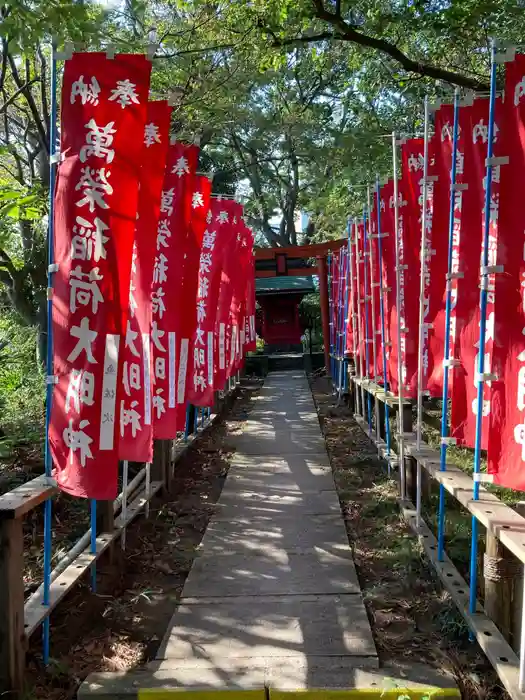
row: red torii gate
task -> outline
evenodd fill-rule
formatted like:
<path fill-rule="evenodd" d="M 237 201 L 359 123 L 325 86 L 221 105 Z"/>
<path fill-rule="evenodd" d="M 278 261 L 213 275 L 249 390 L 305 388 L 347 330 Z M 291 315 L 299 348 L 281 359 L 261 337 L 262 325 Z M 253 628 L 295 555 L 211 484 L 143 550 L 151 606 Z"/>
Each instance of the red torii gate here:
<path fill-rule="evenodd" d="M 329 308 L 327 262 L 327 254 L 336 252 L 347 243 L 347 239 L 339 239 L 316 244 L 297 246 L 266 248 L 255 248 L 255 277 L 297 276 L 318 275 L 319 279 L 321 314 L 324 343 L 325 365 L 328 370 L 330 366 L 329 343 L 330 334 L 329 329 Z"/>

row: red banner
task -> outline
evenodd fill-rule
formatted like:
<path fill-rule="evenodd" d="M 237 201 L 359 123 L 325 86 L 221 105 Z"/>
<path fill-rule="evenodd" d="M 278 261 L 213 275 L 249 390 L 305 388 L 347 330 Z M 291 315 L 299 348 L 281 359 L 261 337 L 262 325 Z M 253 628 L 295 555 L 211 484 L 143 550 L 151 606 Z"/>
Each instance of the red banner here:
<path fill-rule="evenodd" d="M 443 390 L 443 370 L 445 327 L 446 277 L 448 266 L 448 239 L 452 156 L 453 106 L 443 106 L 435 115 L 435 135 L 429 142 L 429 176 L 437 178 L 428 184 L 427 197 L 426 242 L 427 252 L 425 266 L 423 350 L 423 388 L 431 397 L 441 397 Z"/>
<path fill-rule="evenodd" d="M 152 317 L 151 308 L 151 287 L 153 279 L 153 269 L 156 252 L 156 241 L 151 231 L 156 231 L 160 213 L 160 202 L 169 142 L 169 133 L 171 110 L 166 101 L 148 102 L 146 126 L 144 133 L 144 153 L 140 179 L 138 214 L 135 235 L 129 297 L 129 315 L 122 354 L 124 394 L 119 406 L 120 432 L 119 459 L 141 462 L 151 462 L 153 458 L 153 428 L 151 394 L 151 343 L 150 334 Z"/>
<path fill-rule="evenodd" d="M 492 372 L 499 378 L 492 385 L 488 439 L 488 471 L 493 474 L 495 483 L 519 490 L 525 489 L 525 262 L 525 213 L 521 189 L 515 183 L 522 183 L 525 177 L 525 56 L 519 54 L 513 63 L 507 64 L 505 90 L 505 114 L 496 116 L 502 138 L 498 154 L 509 157 L 509 163 L 495 166 L 493 170 L 494 216 L 497 220 L 498 231 L 496 260 L 489 260 L 489 264 L 503 265 L 503 272 L 495 274 L 495 325 L 488 313 L 487 338 L 493 336 Z"/>
<path fill-rule="evenodd" d="M 378 382 L 383 373 L 382 362 L 381 327 L 380 312 L 381 276 L 379 265 L 379 254 L 377 234 L 376 198 L 375 195 L 371 204 L 369 232 L 370 236 L 369 244 L 370 258 L 371 302 L 371 338 L 376 342 L 371 344 L 372 352 L 372 356 L 376 359 L 372 361 L 374 370 L 373 378 Z"/>
<path fill-rule="evenodd" d="M 404 344 L 406 365 L 405 396 L 412 398 L 417 396 L 418 349 L 419 341 L 420 258 L 421 240 L 421 195 L 424 160 L 423 155 L 423 139 L 411 139 L 401 146 L 403 175 L 401 187 L 406 205 L 406 212 L 404 219 L 402 257 L 399 264 L 406 265 L 404 272 L 404 300 L 405 312 L 403 320 L 405 327 L 405 331 L 402 335 L 402 340 Z M 428 280 L 424 288 L 428 289 Z M 429 230 L 427 226 L 427 241 Z"/>
<path fill-rule="evenodd" d="M 354 289 L 356 300 L 356 323 L 357 341 L 356 345 L 357 355 L 357 364 L 361 377 L 366 377 L 368 369 L 365 363 L 365 332 L 364 299 L 364 277 L 363 273 L 364 269 L 363 248 L 363 223 L 362 219 L 358 219 L 354 225 L 353 248 L 353 252 L 355 268 L 355 280 Z M 334 307 L 337 308 L 337 298 L 334 302 Z"/>
<path fill-rule="evenodd" d="M 196 305 L 198 286 L 199 260 L 204 233 L 207 227 L 210 214 L 210 207 L 212 183 L 207 177 L 200 175 L 195 178 L 193 193 L 191 197 L 191 208 L 189 236 L 184 247 L 183 260 L 182 283 L 180 298 L 185 300 L 185 304 L 178 304 L 179 320 L 177 325 L 178 349 L 179 364 L 177 386 L 177 430 L 185 424 L 188 388 L 192 379 L 193 363 L 189 354 L 191 350 L 190 344 L 197 326 L 197 305 Z"/>
<path fill-rule="evenodd" d="M 119 373 L 119 344 L 126 327 L 131 264 L 151 65 L 144 56 L 120 55 L 109 61 L 104 54 L 78 54 L 65 64 L 62 93 L 61 150 L 64 160 L 59 164 L 56 194 L 54 253 L 57 269 L 54 280 L 53 313 L 54 373 L 57 382 L 54 388 L 49 439 L 59 487 L 72 495 L 100 499 L 114 499 L 117 493 L 118 451 L 118 413 L 122 391 Z"/>
<path fill-rule="evenodd" d="M 480 314 L 479 309 L 479 264 L 481 259 L 484 203 L 485 161 L 487 154 L 488 126 L 488 100 L 476 100 L 472 107 L 460 110 L 460 126 L 466 133 L 464 144 L 464 178 L 469 188 L 463 193 L 461 217 L 461 229 L 458 250 L 459 270 L 464 276 L 457 281 L 457 297 L 455 309 L 455 336 L 453 357 L 461 363 L 454 371 L 451 419 L 451 432 L 460 444 L 473 447 L 475 443 L 475 418 L 477 406 L 477 382 Z M 487 313 L 487 330 L 485 352 L 485 371 L 490 371 L 494 330 L 494 295 L 495 275 L 490 275 L 489 280 L 489 289 Z M 497 245 L 497 224 L 499 189 L 499 170 L 494 177 L 491 209 L 492 215 L 489 243 L 489 264 L 494 264 Z M 482 442 L 482 449 L 487 449 L 490 407 L 491 382 L 486 382 L 484 388 Z M 501 154 L 501 139 L 498 140 L 501 104 L 497 100 L 494 155 Z"/>
<path fill-rule="evenodd" d="M 246 351 L 246 334 L 247 320 L 246 293 L 248 282 L 248 276 L 250 273 L 250 258 L 253 258 L 250 248 L 250 238 L 242 233 L 240 235 L 240 257 L 238 270 L 240 275 L 238 279 L 240 304 L 239 307 L 239 345 L 233 371 L 237 372 L 242 368 Z M 242 214 L 242 207 L 240 210 Z"/>
<path fill-rule="evenodd" d="M 188 146 L 181 143 L 175 143 L 169 147 L 160 208 L 160 214 L 156 239 L 156 253 L 153 276 L 152 295 L 152 321 L 151 336 L 154 373 L 153 378 L 154 388 L 152 401 L 154 425 L 154 437 L 160 439 L 175 439 L 177 432 L 177 371 L 184 372 L 187 355 L 181 350 L 177 365 L 177 335 L 180 330 L 181 308 L 181 292 L 183 285 L 184 257 L 188 247 L 190 216 L 199 149 L 195 146 Z"/>
<path fill-rule="evenodd" d="M 212 406 L 214 399 L 214 356 L 215 340 L 214 335 L 223 261 L 236 229 L 233 220 L 237 213 L 236 202 L 216 198 L 211 200 L 209 222 L 203 237 L 199 262 L 198 287 L 196 303 L 197 313 L 197 324 L 191 347 L 193 352 L 192 361 L 193 368 L 191 381 L 188 387 L 188 399 L 194 406 Z"/>
<path fill-rule="evenodd" d="M 396 286 L 395 232 L 394 213 L 394 184 L 391 179 L 380 189 L 382 268 L 380 293 L 383 298 L 385 330 L 385 347 L 387 363 L 387 378 L 389 390 L 396 394 L 399 386 L 398 377 L 398 341 L 397 330 L 399 315 L 397 309 Z M 382 378 L 384 374 L 382 351 L 382 345 L 379 341 L 379 372 Z M 402 232 L 402 222 L 400 209 L 400 229 Z M 403 291 L 403 274 L 401 280 L 401 291 Z M 379 327 L 381 330 L 381 320 L 379 315 Z M 379 340 L 381 342 L 381 335 L 377 335 Z"/>
<path fill-rule="evenodd" d="M 246 352 L 254 352 L 256 348 L 255 314 L 256 310 L 255 285 L 255 263 L 253 251 L 254 239 L 253 232 L 243 223 L 243 234 L 245 238 L 247 246 L 247 273 L 246 296 L 246 321 L 245 325 L 246 331 L 246 344 L 245 348 Z"/>
<path fill-rule="evenodd" d="M 356 319 L 357 309 L 356 274 L 355 255 L 353 241 L 355 234 L 354 225 L 350 223 L 349 243 L 347 248 L 348 254 L 348 281 L 349 289 L 347 319 L 346 352 L 352 356 L 357 368 L 356 350 L 358 341 L 358 336 Z"/>

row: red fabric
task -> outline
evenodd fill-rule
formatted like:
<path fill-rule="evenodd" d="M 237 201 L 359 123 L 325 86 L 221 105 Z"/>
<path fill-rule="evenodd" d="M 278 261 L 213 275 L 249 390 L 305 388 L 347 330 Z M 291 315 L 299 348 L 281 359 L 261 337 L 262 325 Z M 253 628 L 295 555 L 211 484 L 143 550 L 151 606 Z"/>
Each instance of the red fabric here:
<path fill-rule="evenodd" d="M 427 247 L 428 251 L 425 280 L 425 304 L 424 308 L 425 322 L 430 326 L 424 333 L 423 375 L 424 387 L 432 397 L 441 397 L 443 392 L 443 369 L 445 329 L 446 281 L 448 266 L 448 241 L 452 155 L 453 121 L 453 106 L 444 106 L 436 113 L 435 124 L 435 135 L 429 142 L 429 175 L 436 175 L 438 180 L 428 185 L 427 226 Z"/>
<path fill-rule="evenodd" d="M 381 282 L 384 308 L 385 337 L 387 366 L 387 378 L 389 390 L 396 394 L 399 386 L 398 375 L 398 338 L 397 331 L 399 315 L 397 311 L 395 259 L 394 195 L 394 185 L 392 179 L 380 189 L 381 224 L 382 270 Z M 381 341 L 379 344 L 380 350 L 379 356 L 380 376 L 384 376 L 382 351 Z M 403 231 L 403 225 L 400 208 L 400 230 Z M 379 327 L 381 330 L 381 319 L 379 314 Z M 380 341 L 383 336 L 377 335 Z"/>
<path fill-rule="evenodd" d="M 151 333 L 154 374 L 153 410 L 154 422 L 154 437 L 160 439 L 174 439 L 182 425 L 177 426 L 177 411 L 178 375 L 185 375 L 185 364 L 187 360 L 187 348 L 182 348 L 177 359 L 177 338 L 180 332 L 184 314 L 193 310 L 193 305 L 181 303 L 181 291 L 183 287 L 185 255 L 188 251 L 190 238 L 189 225 L 199 149 L 195 146 L 176 143 L 169 147 L 161 201 L 160 214 L 156 240 L 156 254 L 152 290 L 152 329 Z"/>
<path fill-rule="evenodd" d="M 372 360 L 374 371 L 374 378 L 377 382 L 383 373 L 382 366 L 381 325 L 380 314 L 380 301 L 381 279 L 379 264 L 379 258 L 378 241 L 376 236 L 377 232 L 377 219 L 374 196 L 370 214 L 370 229 L 371 237 L 369 241 L 370 263 L 371 296 L 373 300 L 370 307 L 371 313 L 371 338 L 375 340 L 375 344 L 371 344 L 372 352 Z M 374 345 L 375 347 L 375 356 L 374 353 Z"/>
<path fill-rule="evenodd" d="M 525 489 L 525 286 L 525 214 L 521 189 L 516 183 L 523 183 L 525 176 L 525 56 L 519 55 L 506 68 L 505 97 L 505 115 L 496 115 L 503 143 L 498 143 L 500 155 L 509 155 L 509 164 L 496 167 L 493 171 L 493 191 L 499 199 L 497 254 L 496 264 L 504 266 L 504 272 L 495 275 L 495 340 L 493 344 L 492 370 L 499 378 L 492 383 L 490 421 L 488 433 L 488 471 L 494 475 L 494 483 L 519 490 Z M 486 329 L 493 330 L 490 321 Z"/>
<path fill-rule="evenodd" d="M 254 259 L 250 247 L 250 237 L 241 233 L 240 263 L 239 268 L 240 273 L 239 284 L 240 307 L 239 324 L 240 331 L 239 336 L 240 341 L 238 354 L 235 365 L 235 371 L 237 372 L 243 367 L 246 351 L 246 344 L 247 332 L 249 324 L 247 314 L 247 297 L 248 277 L 250 274 L 250 258 Z"/>
<path fill-rule="evenodd" d="M 358 332 L 356 320 L 357 308 L 356 275 L 355 255 L 353 241 L 355 234 L 354 226 L 351 224 L 349 239 L 350 241 L 347 249 L 348 253 L 348 280 L 349 290 L 347 319 L 346 352 L 350 354 L 353 358 L 357 368 L 356 350 L 358 342 Z"/>
<path fill-rule="evenodd" d="M 367 369 L 365 361 L 365 325 L 364 302 L 364 268 L 363 245 L 364 226 L 361 219 L 354 227 L 354 253 L 356 269 L 356 282 L 355 286 L 357 317 L 356 324 L 358 338 L 357 349 L 360 374 L 363 378 L 367 376 Z"/>
<path fill-rule="evenodd" d="M 455 335 L 453 357 L 460 360 L 461 366 L 453 370 L 454 374 L 451 417 L 451 433 L 462 445 L 473 447 L 475 443 L 475 414 L 477 398 L 477 385 L 475 380 L 477 371 L 477 358 L 479 343 L 479 267 L 482 251 L 485 163 L 487 150 L 488 100 L 475 100 L 473 107 L 460 109 L 460 127 L 465 131 L 464 148 L 464 178 L 469 188 L 463 193 L 461 217 L 461 230 L 457 249 L 460 271 L 465 276 L 457 282 L 457 299 L 455 309 Z M 490 385 L 486 384 L 484 390 L 484 401 L 482 435 L 482 449 L 487 449 L 490 405 Z M 488 331 L 493 327 L 494 296 L 493 290 L 494 278 L 492 274 L 490 282 L 492 288 L 487 309 Z M 485 363 L 488 369 L 491 363 L 493 333 L 488 332 L 485 350 Z M 501 150 L 501 140 L 497 137 L 500 132 L 498 126 L 494 146 L 494 155 L 503 154 Z M 491 247 L 496 244 L 496 229 L 492 226 Z M 498 103 L 496 114 L 496 125 L 499 120 L 501 107 Z M 498 193 L 498 184 L 493 182 L 493 195 Z"/>
<path fill-rule="evenodd" d="M 404 396 L 412 398 L 417 396 L 418 350 L 419 340 L 420 259 L 421 239 L 421 208 L 420 201 L 422 185 L 423 167 L 423 139 L 410 139 L 402 147 L 402 164 L 403 174 L 401 188 L 406 205 L 404 219 L 402 257 L 400 254 L 400 264 L 407 265 L 404 275 L 404 323 L 407 331 L 403 335 L 406 371 Z"/>
<path fill-rule="evenodd" d="M 202 242 L 199 264 L 197 300 L 197 324 L 191 345 L 192 351 L 192 377 L 187 390 L 188 399 L 194 406 L 212 406 L 214 398 L 214 335 L 223 261 L 236 230 L 232 219 L 236 216 L 236 203 L 231 200 L 211 199 L 208 223 Z"/>
<path fill-rule="evenodd" d="M 118 452 L 118 408 L 122 395 L 119 358 L 120 339 L 126 328 L 130 274 L 151 64 L 144 56 L 120 55 L 109 61 L 104 54 L 78 54 L 65 64 L 62 93 L 61 148 L 64 159 L 59 165 L 56 194 L 54 254 L 58 269 L 54 278 L 53 314 L 54 373 L 59 379 L 54 388 L 49 439 L 59 487 L 73 496 L 112 500 L 117 494 Z"/>
<path fill-rule="evenodd" d="M 215 385 L 218 389 L 223 389 L 228 375 L 229 367 L 226 354 L 228 337 L 231 332 L 229 325 L 230 311 L 234 290 L 234 279 L 238 263 L 238 258 L 240 251 L 240 230 L 243 222 L 238 221 L 235 231 L 236 235 L 232 243 L 225 252 L 222 268 L 218 299 L 218 309 L 215 332 L 216 342 L 215 375 L 214 379 Z"/>
<path fill-rule="evenodd" d="M 195 178 L 191 198 L 191 212 L 189 222 L 189 235 L 184 247 L 182 275 L 182 284 L 179 298 L 184 300 L 184 304 L 179 304 L 179 313 L 177 341 L 178 356 L 181 360 L 178 370 L 177 391 L 177 430 L 181 429 L 185 423 L 188 387 L 192 376 L 193 364 L 189 355 L 190 346 L 197 324 L 197 308 L 196 304 L 198 287 L 199 258 L 204 234 L 207 227 L 210 209 L 212 182 L 204 176 L 200 175 Z"/>
<path fill-rule="evenodd" d="M 129 315 L 122 354 L 124 394 L 119 407 L 120 436 L 119 447 L 119 459 L 142 462 L 151 462 L 153 458 L 153 428 L 151 394 L 151 376 L 152 372 L 150 331 L 152 318 L 151 307 L 151 289 L 156 248 L 156 240 L 150 233 L 157 229 L 160 212 L 160 201 L 169 142 L 169 133 L 171 110 L 166 101 L 148 102 L 138 208 L 129 297 Z"/>
<path fill-rule="evenodd" d="M 248 250 L 247 253 L 248 257 L 247 272 L 246 297 L 246 328 L 247 338 L 245 348 L 246 352 L 252 352 L 256 350 L 256 342 L 255 319 L 256 308 L 255 287 L 255 261 L 253 251 L 254 239 L 252 231 L 243 223 L 244 233 L 246 237 Z"/>

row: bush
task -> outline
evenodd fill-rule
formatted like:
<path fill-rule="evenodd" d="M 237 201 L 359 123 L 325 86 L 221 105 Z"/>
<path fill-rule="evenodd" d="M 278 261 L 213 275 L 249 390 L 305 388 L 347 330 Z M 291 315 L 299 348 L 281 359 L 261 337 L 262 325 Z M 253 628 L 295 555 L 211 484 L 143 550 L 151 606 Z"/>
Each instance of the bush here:
<path fill-rule="evenodd" d="M 0 319 L 0 456 L 13 447 L 23 444 L 38 444 L 43 440 L 44 430 L 44 410 L 45 388 L 44 375 L 37 364 L 36 355 L 36 330 L 30 327 L 22 326 L 13 314 L 3 312 Z"/>

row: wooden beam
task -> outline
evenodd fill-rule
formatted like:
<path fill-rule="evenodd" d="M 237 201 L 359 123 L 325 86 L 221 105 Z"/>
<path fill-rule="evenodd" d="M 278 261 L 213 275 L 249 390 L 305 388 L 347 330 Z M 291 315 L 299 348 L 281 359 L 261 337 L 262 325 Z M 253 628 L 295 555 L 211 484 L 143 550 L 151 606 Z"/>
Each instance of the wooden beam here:
<path fill-rule="evenodd" d="M 298 276 L 303 277 L 318 275 L 318 269 L 316 265 L 312 267 L 304 268 L 296 268 L 288 269 L 287 277 L 293 277 Z M 273 278 L 278 276 L 275 270 L 256 270 L 255 273 L 256 278 Z M 283 277 L 280 274 L 279 277 Z"/>
<path fill-rule="evenodd" d="M 23 541 L 22 520 L 18 518 L 0 522 L 0 695 L 16 698 L 22 690 L 24 677 L 25 659 L 23 563 Z"/>
<path fill-rule="evenodd" d="M 321 256 L 325 256 L 330 252 L 335 252 L 348 243 L 347 239 L 339 239 L 311 245 L 270 248 L 259 248 L 255 249 L 255 260 L 274 260 L 277 255 L 285 255 L 289 257 L 305 259 Z"/>
<path fill-rule="evenodd" d="M 0 520 L 20 518 L 26 513 L 54 495 L 58 490 L 55 482 L 52 478 L 42 475 L 16 488 L 0 497 Z"/>

